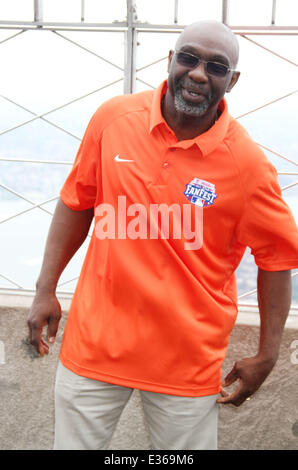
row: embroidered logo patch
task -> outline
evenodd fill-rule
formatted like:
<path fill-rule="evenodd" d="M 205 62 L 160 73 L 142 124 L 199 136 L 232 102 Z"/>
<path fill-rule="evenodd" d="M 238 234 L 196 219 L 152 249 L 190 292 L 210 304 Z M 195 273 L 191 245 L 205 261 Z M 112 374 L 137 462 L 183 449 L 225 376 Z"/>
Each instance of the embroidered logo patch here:
<path fill-rule="evenodd" d="M 215 185 L 209 182 L 202 180 L 198 178 L 194 178 L 190 183 L 186 185 L 186 190 L 185 188 L 184 194 L 191 203 L 201 207 L 205 207 L 213 204 L 215 199 L 217 198 L 217 194 L 215 192 Z"/>

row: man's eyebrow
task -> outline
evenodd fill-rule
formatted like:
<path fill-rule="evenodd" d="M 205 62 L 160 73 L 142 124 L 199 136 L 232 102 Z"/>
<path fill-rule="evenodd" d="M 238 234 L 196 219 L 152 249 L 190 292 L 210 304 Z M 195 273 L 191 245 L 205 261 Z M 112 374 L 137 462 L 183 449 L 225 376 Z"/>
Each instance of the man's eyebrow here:
<path fill-rule="evenodd" d="M 220 62 L 225 64 L 226 65 L 230 65 L 230 62 L 227 57 L 218 53 L 213 54 L 215 55 L 210 55 L 208 58 L 209 61 Z M 188 52 L 198 57 L 201 57 L 201 55 L 196 48 L 190 45 L 183 45 L 179 50 L 186 52 Z"/>
<path fill-rule="evenodd" d="M 216 62 L 218 62 L 225 63 L 226 65 L 230 65 L 230 63 L 227 57 L 220 55 L 216 54 L 216 55 L 211 58 L 213 59 L 209 59 L 214 61 Z"/>

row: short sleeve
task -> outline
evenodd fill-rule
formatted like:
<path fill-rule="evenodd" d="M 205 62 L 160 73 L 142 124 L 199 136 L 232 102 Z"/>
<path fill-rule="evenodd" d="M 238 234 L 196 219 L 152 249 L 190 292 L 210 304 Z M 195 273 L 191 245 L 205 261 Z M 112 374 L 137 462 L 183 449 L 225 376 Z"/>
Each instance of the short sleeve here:
<path fill-rule="evenodd" d="M 91 119 L 87 127 L 79 148 L 72 168 L 60 192 L 60 196 L 63 202 L 70 208 L 74 210 L 83 210 L 88 209 L 94 206 L 99 189 L 97 185 L 100 180 L 100 130 L 99 130 L 97 113 L 95 113 Z"/>
<path fill-rule="evenodd" d="M 296 222 L 288 206 L 282 197 L 281 190 L 278 182 L 276 170 L 268 160 L 265 162 L 259 177 L 259 182 L 255 185 L 255 189 L 248 195 L 245 207 L 239 223 L 237 227 L 237 238 L 240 243 L 251 248 L 251 252 L 258 267 L 264 270 L 271 271 L 285 270 L 298 268 L 298 234 Z"/>

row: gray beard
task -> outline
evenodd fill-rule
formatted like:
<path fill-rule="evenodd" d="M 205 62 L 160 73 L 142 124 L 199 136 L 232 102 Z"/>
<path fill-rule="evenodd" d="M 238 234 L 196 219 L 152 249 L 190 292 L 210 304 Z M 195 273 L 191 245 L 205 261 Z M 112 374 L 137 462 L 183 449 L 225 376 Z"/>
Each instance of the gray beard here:
<path fill-rule="evenodd" d="M 174 96 L 174 103 L 176 111 L 177 111 L 193 116 L 202 116 L 208 109 L 210 104 L 209 103 L 209 97 L 206 97 L 206 98 L 203 102 L 199 103 L 192 103 L 185 100 L 182 95 L 182 89 L 181 82 L 178 82 L 177 85 Z"/>

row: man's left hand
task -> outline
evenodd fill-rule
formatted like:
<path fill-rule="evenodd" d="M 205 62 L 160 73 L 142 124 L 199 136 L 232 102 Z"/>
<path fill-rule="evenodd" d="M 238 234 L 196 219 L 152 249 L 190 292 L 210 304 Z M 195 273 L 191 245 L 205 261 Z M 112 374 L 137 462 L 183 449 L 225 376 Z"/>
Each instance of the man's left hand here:
<path fill-rule="evenodd" d="M 249 358 L 245 358 L 236 362 L 232 370 L 225 378 L 222 383 L 222 387 L 227 387 L 234 383 L 237 380 L 239 380 L 238 386 L 233 392 L 229 394 L 225 391 L 221 390 L 222 397 L 217 400 L 217 403 L 226 404 L 232 404 L 238 407 L 254 393 L 255 393 L 264 381 L 271 371 L 276 361 L 272 359 L 264 359 L 256 356 Z"/>

